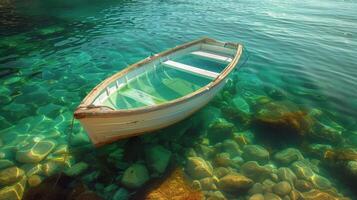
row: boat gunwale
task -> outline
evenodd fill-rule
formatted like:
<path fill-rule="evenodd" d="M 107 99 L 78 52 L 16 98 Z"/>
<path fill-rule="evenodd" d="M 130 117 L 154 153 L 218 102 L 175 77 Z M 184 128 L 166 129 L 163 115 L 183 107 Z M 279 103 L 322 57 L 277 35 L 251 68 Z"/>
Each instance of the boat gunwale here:
<path fill-rule="evenodd" d="M 237 43 L 222 42 L 209 38 L 205 37 L 200 39 L 189 42 L 175 47 L 154 55 L 146 58 L 138 62 L 133 64 L 122 70 L 114 74 L 107 78 L 95 87 L 91 91 L 82 101 L 76 109 L 73 116 L 77 119 L 91 117 L 89 118 L 98 117 L 102 118 L 109 117 L 127 115 L 132 115 L 146 113 L 163 109 L 179 104 L 183 103 L 195 97 L 200 96 L 208 92 L 215 87 L 224 80 L 235 67 L 239 60 L 241 56 L 243 48 L 241 44 Z M 173 53 L 180 50 L 187 48 L 200 43 L 213 43 L 227 45 L 231 45 L 236 48 L 236 52 L 233 59 L 217 77 L 205 86 L 193 92 L 179 98 L 158 105 L 146 106 L 132 109 L 122 110 L 114 110 L 105 106 L 93 106 L 92 103 L 99 93 L 103 90 L 110 84 L 114 81 L 128 73 L 149 63 L 155 60 Z"/>

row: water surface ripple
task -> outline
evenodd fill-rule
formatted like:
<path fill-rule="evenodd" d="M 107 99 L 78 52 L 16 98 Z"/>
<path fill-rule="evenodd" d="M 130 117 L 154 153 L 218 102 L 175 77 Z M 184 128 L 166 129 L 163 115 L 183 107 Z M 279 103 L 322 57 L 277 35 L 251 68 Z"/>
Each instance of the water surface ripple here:
<path fill-rule="evenodd" d="M 318 108 L 332 116 L 348 130 L 352 132 L 357 130 L 357 6 L 357 2 L 352 0 L 288 0 L 284 1 L 270 0 L 253 1 L 249 0 L 228 0 L 224 1 L 212 0 L 179 1 L 129 0 L 105 0 L 101 1 L 81 0 L 46 1 L 42 0 L 23 1 L 15 0 L 0 0 L 0 135 L 4 135 L 0 143 L 11 141 L 18 135 L 32 134 L 37 135 L 46 135 L 48 131 L 55 129 L 61 133 L 61 140 L 65 144 L 67 130 L 71 120 L 73 111 L 89 91 L 103 79 L 126 66 L 150 55 L 200 37 L 206 36 L 225 41 L 239 42 L 244 44 L 249 60 L 241 69 L 238 74 L 242 97 L 254 92 L 261 93 L 268 88 L 278 90 L 285 94 L 288 100 L 306 109 Z M 76 122 L 76 131 L 84 132 Z"/>

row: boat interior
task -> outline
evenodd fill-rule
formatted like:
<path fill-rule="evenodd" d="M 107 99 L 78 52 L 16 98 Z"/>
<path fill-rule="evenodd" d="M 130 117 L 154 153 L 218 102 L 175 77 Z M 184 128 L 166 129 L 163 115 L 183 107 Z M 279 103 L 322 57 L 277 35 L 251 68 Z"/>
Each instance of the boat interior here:
<path fill-rule="evenodd" d="M 232 47 L 226 47 L 221 43 L 214 44 L 200 43 L 184 49 L 176 51 L 171 54 L 153 60 L 139 67 L 132 70 L 108 84 L 106 88 L 100 92 L 92 104 L 95 106 L 105 106 L 115 110 L 126 109 L 133 109 L 146 106 L 152 106 L 164 103 L 187 95 L 205 86 L 218 77 L 228 64 L 232 61 L 237 49 Z"/>

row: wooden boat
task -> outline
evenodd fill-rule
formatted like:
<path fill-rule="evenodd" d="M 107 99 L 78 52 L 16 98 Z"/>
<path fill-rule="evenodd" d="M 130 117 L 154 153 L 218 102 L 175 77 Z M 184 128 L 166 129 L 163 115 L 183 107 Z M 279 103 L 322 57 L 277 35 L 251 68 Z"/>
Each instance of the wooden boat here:
<path fill-rule="evenodd" d="M 208 103 L 225 84 L 228 76 L 235 67 L 242 53 L 243 48 L 241 44 L 220 42 L 209 38 L 204 38 L 184 44 L 147 58 L 132 65 L 108 78 L 95 87 L 84 99 L 75 111 L 74 115 L 84 127 L 94 145 L 99 146 L 121 139 L 138 135 L 165 127 L 175 123 L 187 117 Z"/>

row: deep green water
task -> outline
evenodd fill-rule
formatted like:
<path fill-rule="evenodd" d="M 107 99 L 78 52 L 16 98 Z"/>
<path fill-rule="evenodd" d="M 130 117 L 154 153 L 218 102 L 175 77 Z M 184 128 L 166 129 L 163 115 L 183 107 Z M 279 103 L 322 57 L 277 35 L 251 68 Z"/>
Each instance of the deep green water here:
<path fill-rule="evenodd" d="M 242 66 L 222 93 L 199 113 L 183 123 L 155 134 L 113 144 L 98 150 L 94 150 L 79 123 L 75 122 L 69 146 L 71 152 L 65 158 L 71 165 L 82 161 L 91 165 L 78 176 L 89 188 L 107 199 L 111 199 L 118 188 L 125 188 L 121 182 L 123 172 L 133 163 L 147 163 L 146 151 L 159 143 L 171 152 L 172 166 L 182 166 L 187 160 L 186 152 L 202 143 L 215 149 L 215 153 L 225 153 L 216 145 L 224 139 L 234 140 L 232 134 L 223 135 L 224 128 L 218 132 L 223 139 L 212 136 L 218 118 L 223 118 L 232 125 L 230 132 L 245 132 L 244 137 L 250 138 L 251 143 L 263 146 L 273 155 L 276 151 L 290 147 L 298 148 L 306 158 L 321 160 L 320 174 L 328 179 L 338 191 L 348 197 L 353 198 L 353 189 L 346 178 L 341 177 L 344 168 L 346 160 L 333 162 L 323 160 L 319 153 L 315 154 L 309 151 L 318 144 L 333 149 L 357 148 L 357 2 L 352 0 L 296 0 L 278 1 L 274 0 L 208 1 L 203 0 L 193 1 L 153 1 L 107 0 L 101 1 L 79 0 L 42 0 L 22 1 L 0 0 L 0 161 L 10 166 L 25 168 L 21 153 L 41 142 L 41 151 L 51 150 L 49 155 L 38 159 L 42 172 L 38 173 L 42 179 L 62 170 L 59 160 L 53 172 L 44 172 L 50 161 L 62 158 L 60 153 L 55 154 L 53 148 L 66 147 L 74 109 L 91 89 L 106 77 L 125 67 L 150 55 L 203 36 L 207 36 L 224 41 L 241 42 L 245 48 Z M 303 138 L 287 132 L 277 136 L 272 134 L 276 129 L 262 131 L 256 119 L 261 114 L 274 116 L 282 110 L 287 113 L 299 110 L 310 114 L 316 124 L 331 130 L 319 129 L 312 134 L 303 134 Z M 223 193 L 229 199 L 242 198 L 247 194 L 235 195 Z M 13 183 L 0 185 L 4 189 Z M 232 105 L 237 112 L 229 112 Z M 273 106 L 263 106 L 269 101 Z M 302 128 L 301 133 L 309 132 Z M 151 176 L 156 173 L 149 170 Z"/>

